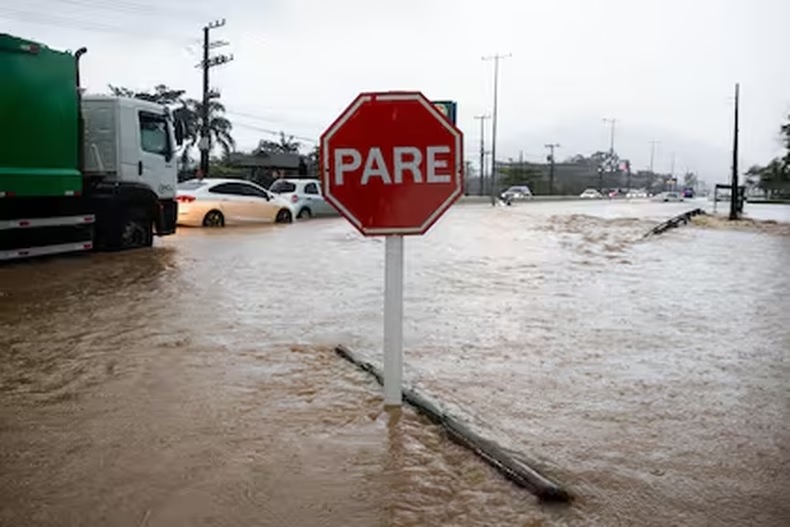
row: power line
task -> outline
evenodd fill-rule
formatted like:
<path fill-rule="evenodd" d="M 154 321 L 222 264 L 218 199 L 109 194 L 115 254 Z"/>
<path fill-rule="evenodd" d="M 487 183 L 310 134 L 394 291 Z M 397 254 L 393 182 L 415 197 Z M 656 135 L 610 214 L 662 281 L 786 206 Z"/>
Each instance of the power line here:
<path fill-rule="evenodd" d="M 324 126 L 312 121 L 312 122 L 289 119 L 285 120 L 272 117 L 267 117 L 260 115 L 250 113 L 231 110 L 226 110 L 227 114 L 259 121 L 269 123 L 289 123 L 297 126 L 302 125 L 306 125 L 311 128 L 320 128 Z"/>
<path fill-rule="evenodd" d="M 108 11 L 117 13 L 147 15 L 155 15 L 159 17 L 165 16 L 182 20 L 187 20 L 191 19 L 196 20 L 203 18 L 203 14 L 192 6 L 188 9 L 173 8 L 162 5 L 162 1 L 154 4 L 144 4 L 122 0 L 114 0 L 111 2 L 100 2 L 89 0 L 58 0 L 58 4 L 66 4 L 87 10 L 104 11 Z M 25 7 L 30 6 L 30 2 L 26 2 L 21 5 Z M 38 2 L 40 4 L 50 2 Z"/>
<path fill-rule="evenodd" d="M 60 27 L 64 27 L 91 32 L 96 32 L 116 34 L 120 33 L 124 34 L 166 40 L 177 41 L 184 43 L 194 41 L 190 37 L 164 33 L 157 33 L 132 29 L 128 25 L 124 26 L 114 25 L 99 21 L 84 20 L 57 15 L 10 8 L 3 6 L 0 10 L 0 18 L 10 19 L 33 24 Z"/>
<path fill-rule="evenodd" d="M 318 140 L 314 138 L 292 134 L 282 130 L 275 130 L 252 125 L 246 123 L 238 122 L 234 121 L 232 125 L 253 130 L 270 134 L 279 137 L 281 133 L 299 140 L 301 141 L 308 142 L 315 144 L 318 144 Z"/>

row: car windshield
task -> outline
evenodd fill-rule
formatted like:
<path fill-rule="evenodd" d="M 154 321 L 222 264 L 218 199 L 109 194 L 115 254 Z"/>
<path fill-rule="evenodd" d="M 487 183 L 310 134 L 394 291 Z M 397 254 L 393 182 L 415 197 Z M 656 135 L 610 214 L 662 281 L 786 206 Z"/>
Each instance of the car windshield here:
<path fill-rule="evenodd" d="M 206 185 L 206 182 L 201 180 L 188 180 L 178 184 L 178 190 L 196 190 Z"/>
<path fill-rule="evenodd" d="M 276 180 L 271 186 L 269 190 L 272 192 L 280 194 L 281 193 L 290 193 L 296 191 L 296 185 L 290 181 L 284 180 Z"/>

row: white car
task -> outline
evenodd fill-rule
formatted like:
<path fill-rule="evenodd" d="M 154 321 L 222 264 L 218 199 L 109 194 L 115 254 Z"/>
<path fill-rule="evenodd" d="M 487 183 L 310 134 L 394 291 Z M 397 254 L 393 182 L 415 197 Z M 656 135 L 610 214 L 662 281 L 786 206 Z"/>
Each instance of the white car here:
<path fill-rule="evenodd" d="M 683 195 L 678 192 L 671 191 L 669 192 L 663 192 L 653 197 L 651 201 L 668 202 L 683 202 L 684 200 Z"/>
<path fill-rule="evenodd" d="M 288 201 L 267 191 L 254 183 L 244 180 L 232 179 L 206 178 L 189 180 L 178 184 L 176 199 L 178 203 L 178 225 L 190 226 L 221 227 L 227 225 L 233 225 L 253 223 L 291 223 L 294 215 L 292 206 Z"/>
<path fill-rule="evenodd" d="M 590 188 L 589 188 L 585 190 L 580 194 L 580 198 L 585 199 L 600 199 L 602 198 L 602 194 L 598 191 L 594 189 Z"/>
<path fill-rule="evenodd" d="M 501 199 L 505 201 L 514 201 L 530 199 L 532 198 L 532 193 L 528 186 L 523 185 L 519 186 L 511 186 L 501 194 Z"/>
<path fill-rule="evenodd" d="M 320 182 L 316 179 L 277 179 L 269 188 L 270 192 L 277 194 L 291 203 L 297 218 L 302 219 L 314 217 L 338 215 L 338 212 L 323 198 Z"/>

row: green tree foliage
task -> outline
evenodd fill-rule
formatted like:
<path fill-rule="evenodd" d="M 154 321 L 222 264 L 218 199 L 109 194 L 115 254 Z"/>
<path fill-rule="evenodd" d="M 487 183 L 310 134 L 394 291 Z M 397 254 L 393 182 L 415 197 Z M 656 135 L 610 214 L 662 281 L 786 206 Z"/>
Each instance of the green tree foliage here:
<path fill-rule="evenodd" d="M 772 160 L 766 166 L 752 166 L 746 173 L 747 182 L 752 181 L 759 180 L 758 186 L 769 195 L 790 196 L 790 115 L 787 115 L 787 122 L 780 126 L 780 131 L 786 151 L 784 157 L 778 157 Z"/>
<path fill-rule="evenodd" d="M 294 140 L 294 136 L 286 136 L 284 132 L 280 132 L 280 137 L 278 141 L 266 140 L 260 140 L 258 145 L 253 152 L 256 155 L 260 155 L 268 153 L 293 154 L 298 154 L 301 147 L 302 146 L 300 142 Z"/>
<path fill-rule="evenodd" d="M 506 188 L 511 186 L 526 185 L 531 188 L 535 186 L 535 182 L 540 180 L 542 176 L 541 172 L 531 167 L 525 167 L 515 164 L 510 166 L 500 168 L 501 175 L 501 179 L 498 183 L 499 187 Z"/>
<path fill-rule="evenodd" d="M 683 184 L 684 188 L 690 188 L 695 189 L 698 183 L 698 179 L 697 175 L 693 172 L 686 172 L 683 177 Z"/>
<path fill-rule="evenodd" d="M 790 172 L 790 113 L 787 117 L 787 122 L 780 127 L 781 132 L 783 136 L 783 140 L 786 148 L 786 153 L 783 159 L 783 163 L 785 171 Z"/>
<path fill-rule="evenodd" d="M 208 106 L 208 129 L 211 146 L 219 146 L 225 158 L 235 149 L 236 143 L 231 134 L 232 124 L 225 116 L 225 106 L 218 101 L 218 94 L 209 99 Z M 200 139 L 203 120 L 203 102 L 192 99 L 186 99 L 184 108 L 174 111 L 175 117 L 185 123 L 187 141 L 184 145 L 181 156 L 182 163 L 186 163 L 189 159 L 191 150 L 197 145 Z"/>

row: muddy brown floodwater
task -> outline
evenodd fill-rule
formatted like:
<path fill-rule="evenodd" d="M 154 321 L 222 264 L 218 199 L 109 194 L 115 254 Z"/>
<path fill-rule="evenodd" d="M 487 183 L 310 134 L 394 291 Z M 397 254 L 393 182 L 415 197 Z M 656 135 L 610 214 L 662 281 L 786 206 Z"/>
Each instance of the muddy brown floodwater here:
<path fill-rule="evenodd" d="M 405 306 L 406 379 L 489 437 L 523 454 L 578 496 L 571 507 L 543 506 L 442 435 L 407 407 L 399 416 L 383 413 L 379 387 L 331 351 L 338 342 L 380 362 L 384 246 L 380 239 L 362 239 L 342 219 L 304 222 L 282 227 L 183 231 L 145 251 L 48 259 L 0 267 L 0 526 L 51 526 L 317 526 L 790 525 L 790 241 L 785 208 L 765 206 L 759 212 L 780 221 L 728 227 L 713 219 L 642 241 L 640 236 L 658 221 L 696 205 L 675 203 L 537 203 L 513 207 L 457 206 L 423 239 L 407 239 Z"/>

